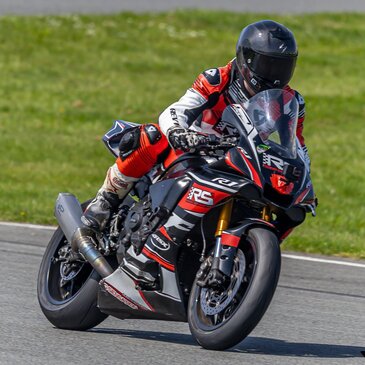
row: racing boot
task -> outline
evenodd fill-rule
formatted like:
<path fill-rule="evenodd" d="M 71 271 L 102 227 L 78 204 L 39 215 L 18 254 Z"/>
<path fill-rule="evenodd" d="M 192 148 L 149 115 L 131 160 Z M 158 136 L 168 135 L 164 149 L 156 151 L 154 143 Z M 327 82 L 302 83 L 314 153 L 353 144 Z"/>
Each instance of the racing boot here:
<path fill-rule="evenodd" d="M 86 209 L 81 219 L 83 223 L 94 231 L 99 233 L 103 231 L 112 214 L 117 208 L 121 201 L 127 195 L 134 185 L 134 182 L 138 180 L 138 179 L 125 176 L 120 172 L 116 163 L 109 168 L 104 182 L 102 186 L 99 190 L 96 196 Z"/>
<path fill-rule="evenodd" d="M 73 251 L 77 254 L 81 254 L 97 271 L 103 277 L 109 276 L 113 270 L 95 247 L 95 236 L 103 232 L 109 220 L 111 215 L 118 207 L 121 201 L 129 192 L 137 179 L 124 176 L 119 170 L 117 165 L 115 164 L 109 168 L 103 185 L 99 190 L 94 200 L 89 204 L 81 218 L 83 225 L 75 231 L 71 240 L 71 246 Z"/>

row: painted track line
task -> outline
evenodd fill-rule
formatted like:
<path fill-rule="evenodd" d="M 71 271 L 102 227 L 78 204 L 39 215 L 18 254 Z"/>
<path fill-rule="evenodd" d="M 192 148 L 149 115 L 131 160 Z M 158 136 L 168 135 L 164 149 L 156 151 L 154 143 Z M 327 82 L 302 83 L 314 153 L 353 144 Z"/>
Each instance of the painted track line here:
<path fill-rule="evenodd" d="M 39 230 L 54 230 L 58 227 L 54 226 L 39 225 L 33 224 L 16 223 L 12 222 L 0 222 L 0 227 L 3 226 L 14 227 L 25 228 L 29 228 Z"/>
<path fill-rule="evenodd" d="M 365 264 L 351 262 L 334 260 L 317 258 L 308 256 L 303 256 L 287 254 L 282 254 L 282 257 L 292 259 L 298 260 L 315 262 L 322 263 L 339 265 L 346 266 L 356 267 L 361 268 L 365 268 Z"/>
<path fill-rule="evenodd" d="M 328 259 L 317 258 L 309 256 L 304 256 L 282 253 L 282 257 L 290 259 L 313 262 L 338 265 L 354 267 L 361 268 L 365 268 L 365 263 L 359 263 L 343 261 Z M 33 224 L 28 224 L 9 222 L 0 222 L 0 226 L 16 227 L 23 228 L 28 228 L 38 230 L 54 230 L 57 228 L 54 226 L 39 225 Z"/>

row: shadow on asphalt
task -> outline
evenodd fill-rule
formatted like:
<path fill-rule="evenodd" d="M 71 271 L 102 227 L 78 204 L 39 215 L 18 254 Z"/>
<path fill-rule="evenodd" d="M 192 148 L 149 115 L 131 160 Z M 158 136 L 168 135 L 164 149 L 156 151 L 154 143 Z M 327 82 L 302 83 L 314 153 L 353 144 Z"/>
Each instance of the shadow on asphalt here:
<path fill-rule="evenodd" d="M 364 347 L 349 346 L 345 345 L 325 344 L 291 342 L 283 340 L 251 336 L 247 338 L 238 345 L 231 349 L 225 351 L 237 353 L 258 354 L 278 356 L 298 357 L 329 358 L 344 358 L 363 357 Z M 191 335 L 187 334 L 180 334 L 168 332 L 143 331 L 139 330 L 130 330 L 101 328 L 95 328 L 87 331 L 90 332 L 117 335 L 148 340 L 158 341 L 200 347 Z"/>
<path fill-rule="evenodd" d="M 104 328 L 94 328 L 87 331 L 88 332 L 93 332 L 107 334 L 111 334 L 142 339 L 149 340 L 165 342 L 180 344 L 182 345 L 199 346 L 192 336 L 188 334 L 182 334 L 167 332 L 158 332 L 150 331 L 132 330 L 114 329 Z"/>
<path fill-rule="evenodd" d="M 310 343 L 291 342 L 283 340 L 269 338 L 255 337 L 249 337 L 229 351 L 256 354 L 260 354 L 282 356 L 302 357 L 325 358 L 343 358 L 364 357 L 362 353 L 365 349 L 365 346 L 361 347 L 345 345 Z"/>

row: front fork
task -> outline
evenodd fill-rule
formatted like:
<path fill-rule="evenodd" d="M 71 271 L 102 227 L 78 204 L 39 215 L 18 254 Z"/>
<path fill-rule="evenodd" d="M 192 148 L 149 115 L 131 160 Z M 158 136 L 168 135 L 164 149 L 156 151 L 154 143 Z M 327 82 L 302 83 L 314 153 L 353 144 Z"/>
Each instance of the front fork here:
<path fill-rule="evenodd" d="M 205 274 L 209 267 L 209 259 L 202 266 L 197 276 L 201 280 L 198 280 L 198 285 L 202 286 L 206 286 L 207 284 L 212 287 L 220 287 L 224 286 L 231 274 L 233 265 L 233 261 L 237 250 L 235 247 L 227 246 L 222 244 L 222 234 L 229 226 L 233 204 L 233 200 L 230 200 L 224 204 L 221 210 L 215 235 L 216 239 L 214 253 L 211 266 L 208 275 Z"/>
<path fill-rule="evenodd" d="M 213 258 L 209 273 L 204 280 L 199 280 L 197 284 L 204 286 L 207 284 L 214 287 L 225 285 L 232 273 L 234 260 L 237 250 L 237 245 L 228 245 L 222 244 L 222 232 L 230 227 L 229 226 L 233 205 L 233 200 L 230 200 L 223 205 L 220 214 L 215 235 L 216 240 Z M 263 220 L 270 222 L 272 216 L 271 211 L 269 206 L 265 206 L 262 211 L 261 216 Z M 201 277 L 204 276 L 202 272 L 209 268 L 205 266 L 205 270 L 201 270 Z M 208 266 L 210 264 L 206 263 L 204 265 Z"/>
<path fill-rule="evenodd" d="M 269 222 L 272 220 L 272 213 L 270 207 L 270 206 L 266 205 L 268 206 L 264 206 L 261 215 L 262 213 L 262 217 L 261 217 L 264 221 Z"/>

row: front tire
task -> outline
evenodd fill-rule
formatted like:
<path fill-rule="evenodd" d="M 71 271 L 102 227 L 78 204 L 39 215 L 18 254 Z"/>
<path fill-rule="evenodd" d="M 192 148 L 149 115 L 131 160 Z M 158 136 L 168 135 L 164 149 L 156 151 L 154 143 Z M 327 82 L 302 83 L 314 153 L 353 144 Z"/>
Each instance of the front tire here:
<path fill-rule="evenodd" d="M 271 301 L 275 291 L 280 273 L 281 261 L 280 247 L 276 235 L 267 229 L 259 228 L 253 228 L 248 233 L 247 238 L 238 250 L 233 270 L 231 287 L 220 293 L 212 289 L 202 288 L 196 285 L 196 280 L 194 281 L 189 301 L 188 312 L 188 320 L 191 332 L 199 344 L 205 348 L 215 350 L 224 350 L 233 346 L 242 341 L 256 326 L 266 311 Z"/>
<path fill-rule="evenodd" d="M 49 321 L 58 328 L 74 330 L 86 330 L 97 325 L 107 318 L 107 314 L 101 313 L 97 306 L 97 295 L 99 284 L 101 278 L 89 263 L 85 262 L 78 267 L 65 278 L 61 270 L 65 270 L 62 263 L 59 259 L 59 250 L 64 248 L 68 249 L 69 245 L 60 227 L 58 227 L 51 239 L 45 252 L 41 263 L 38 276 L 37 287 L 38 300 L 42 310 Z"/>

